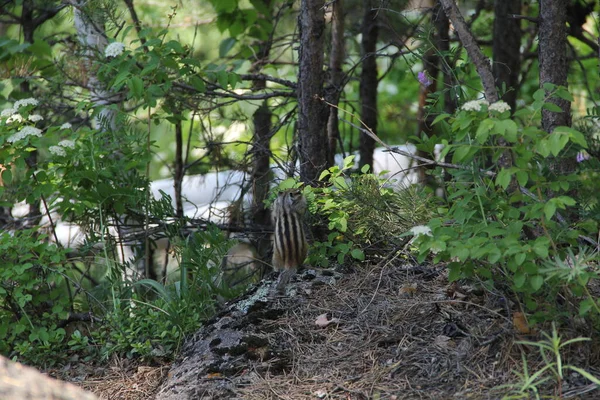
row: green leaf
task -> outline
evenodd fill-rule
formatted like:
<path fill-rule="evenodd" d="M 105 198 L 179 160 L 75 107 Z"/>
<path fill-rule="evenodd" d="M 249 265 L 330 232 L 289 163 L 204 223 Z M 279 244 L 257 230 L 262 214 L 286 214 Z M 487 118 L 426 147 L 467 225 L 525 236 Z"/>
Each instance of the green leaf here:
<path fill-rule="evenodd" d="M 557 208 L 555 199 L 550 199 L 544 206 L 544 211 L 545 217 L 548 221 L 549 220 L 553 217 L 555 213 Z"/>
<path fill-rule="evenodd" d="M 487 140 L 491 131 L 494 127 L 495 123 L 492 119 L 487 118 L 482 121 L 477 129 L 475 137 L 477 141 L 481 144 L 485 143 Z"/>
<path fill-rule="evenodd" d="M 563 111 L 559 106 L 553 103 L 547 102 L 545 102 L 542 107 L 542 108 L 552 112 L 558 113 L 562 113 Z"/>
<path fill-rule="evenodd" d="M 432 125 L 436 125 L 435 124 L 448 118 L 452 115 L 449 114 L 443 113 L 439 115 L 433 120 Z"/>
<path fill-rule="evenodd" d="M 584 148 L 588 148 L 588 145 L 584 135 L 580 132 L 570 127 L 564 126 L 559 126 L 554 129 L 553 133 L 564 134 L 568 135 L 570 140 L 574 143 L 578 144 Z"/>
<path fill-rule="evenodd" d="M 533 97 L 534 100 L 540 101 L 544 99 L 546 95 L 545 90 L 541 89 L 539 89 L 534 92 Z"/>
<path fill-rule="evenodd" d="M 318 180 L 322 181 L 323 179 L 331 174 L 330 170 L 324 170 L 320 175 L 318 179 Z"/>
<path fill-rule="evenodd" d="M 522 272 L 520 271 L 516 273 L 513 279 L 513 281 L 515 285 L 516 288 L 519 288 L 523 287 L 524 284 L 526 279 L 526 275 Z"/>
<path fill-rule="evenodd" d="M 600 385 L 600 379 L 599 379 L 588 372 L 578 367 L 568 365 L 564 368 L 568 368 L 580 374 L 593 383 L 597 385 Z"/>
<path fill-rule="evenodd" d="M 206 86 L 204 82 L 200 77 L 196 75 L 192 75 L 189 79 L 190 84 L 200 93 L 204 93 L 206 89 Z"/>
<path fill-rule="evenodd" d="M 461 264 L 457 263 L 451 263 L 448 268 L 449 268 L 449 272 L 448 277 L 449 282 L 453 282 L 461 278 Z"/>
<path fill-rule="evenodd" d="M 139 99 L 143 97 L 144 92 L 143 87 L 143 83 L 142 79 L 137 76 L 132 76 L 132 77 L 127 83 L 128 87 L 132 94 L 134 98 Z"/>
<path fill-rule="evenodd" d="M 542 276 L 540 275 L 535 275 L 529 278 L 530 285 L 534 292 L 538 291 L 542 286 L 544 282 L 544 280 Z"/>
<path fill-rule="evenodd" d="M 489 251 L 488 256 L 488 261 L 490 264 L 494 264 L 498 262 L 502 256 L 501 250 L 496 247 L 494 247 Z"/>
<path fill-rule="evenodd" d="M 558 156 L 558 155 L 565 147 L 569 140 L 569 136 L 561 133 L 560 132 L 552 132 L 548 137 L 548 142 L 550 151 L 554 156 Z"/>
<path fill-rule="evenodd" d="M 573 103 L 574 99 L 570 92 L 565 87 L 561 86 L 560 85 L 554 94 L 557 97 L 568 101 Z"/>
<path fill-rule="evenodd" d="M 547 258 L 548 256 L 548 252 L 550 244 L 548 238 L 545 237 L 541 237 L 536 239 L 532 247 L 534 252 L 540 257 L 543 258 Z"/>
<path fill-rule="evenodd" d="M 346 170 L 353 167 L 354 165 L 354 160 L 355 156 L 353 155 L 349 155 L 351 156 L 347 156 L 343 161 L 343 166 L 342 170 Z"/>
<path fill-rule="evenodd" d="M 518 183 L 521 187 L 525 187 L 528 181 L 529 176 L 527 171 L 521 170 L 516 172 L 516 176 Z"/>
<path fill-rule="evenodd" d="M 457 147 L 453 155 L 452 160 L 453 163 L 459 163 L 464 160 L 464 161 L 468 161 L 467 158 L 473 154 L 469 154 L 473 151 L 473 147 L 468 145 L 460 145 L 462 146 L 457 146 Z"/>
<path fill-rule="evenodd" d="M 498 174 L 496 177 L 495 184 L 500 186 L 505 190 L 506 190 L 510 183 L 511 179 L 511 173 L 510 169 L 502 169 Z"/>
<path fill-rule="evenodd" d="M 364 261 L 365 257 L 364 252 L 360 249 L 353 249 L 350 254 L 355 259 L 360 261 Z"/>
<path fill-rule="evenodd" d="M 517 253 L 514 258 L 517 266 L 518 266 L 522 265 L 526 258 L 526 254 L 524 253 Z"/>
<path fill-rule="evenodd" d="M 10 185 L 12 182 L 12 177 L 13 179 L 12 173 L 10 168 L 8 168 L 3 171 L 1 176 L 2 184 L 5 185 Z"/>
<path fill-rule="evenodd" d="M 230 50 L 234 47 L 238 40 L 234 37 L 230 37 L 228 38 L 227 38 L 222 41 L 221 42 L 219 46 L 219 57 L 223 58 L 224 57 L 228 54 Z"/>
<path fill-rule="evenodd" d="M 517 140 L 518 127 L 517 125 L 513 120 L 507 119 L 508 120 L 499 121 L 495 124 L 497 125 L 501 125 L 503 126 L 505 131 L 504 135 L 503 135 L 506 140 L 512 143 L 516 142 Z"/>
<path fill-rule="evenodd" d="M 222 88 L 227 89 L 229 81 L 229 79 L 227 71 L 223 70 L 221 70 L 217 72 L 217 80 L 219 84 Z"/>
<path fill-rule="evenodd" d="M 584 316 L 591 310 L 594 305 L 594 300 L 590 298 L 584 300 L 580 303 L 579 310 L 579 314 L 580 316 Z"/>

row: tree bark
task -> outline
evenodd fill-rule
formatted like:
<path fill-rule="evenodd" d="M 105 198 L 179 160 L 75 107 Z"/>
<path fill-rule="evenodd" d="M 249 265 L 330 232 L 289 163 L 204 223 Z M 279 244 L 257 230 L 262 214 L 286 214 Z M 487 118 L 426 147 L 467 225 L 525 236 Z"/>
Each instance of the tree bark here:
<path fill-rule="evenodd" d="M 377 14 L 378 10 L 373 7 L 372 0 L 364 0 L 364 14 L 361 31 L 362 35 L 361 51 L 363 59 L 360 81 L 360 90 L 361 120 L 375 135 L 377 132 L 377 118 L 378 114 L 377 101 L 378 74 L 376 60 L 376 47 L 378 36 Z M 359 169 L 365 165 L 369 165 L 372 172 L 373 162 L 373 154 L 375 146 L 375 142 L 372 137 L 361 131 L 360 136 L 360 145 L 359 152 L 360 156 Z"/>
<path fill-rule="evenodd" d="M 540 0 L 539 25 L 539 43 L 540 87 L 549 82 L 556 85 L 567 86 L 568 65 L 566 52 L 567 48 L 567 33 L 566 29 L 567 5 L 567 0 Z M 564 99 L 552 98 L 547 101 L 557 104 L 563 111 L 558 113 L 542 109 L 542 126 L 545 131 L 552 132 L 556 126 L 571 126 L 570 102 Z"/>
<path fill-rule="evenodd" d="M 493 71 L 496 86 L 501 88 L 505 84 L 507 91 L 502 95 L 502 100 L 506 102 L 514 112 L 516 108 L 516 101 L 518 93 L 519 81 L 519 76 L 521 65 L 520 57 L 521 35 L 521 26 L 520 19 L 508 17 L 512 14 L 517 15 L 521 15 L 521 0 L 495 0 L 494 9 L 495 16 L 493 30 Z"/>
<path fill-rule="evenodd" d="M 324 75 L 323 71 L 325 30 L 324 9 L 324 0 L 302 0 L 299 19 L 300 33 L 298 91 L 298 107 L 299 111 L 298 122 L 299 152 L 301 164 L 300 169 L 300 176 L 302 181 L 309 184 L 315 184 L 321 172 L 327 167 L 328 159 L 328 144 L 326 128 L 329 109 L 323 100 L 324 96 L 323 91 Z"/>
<path fill-rule="evenodd" d="M 329 159 L 328 164 L 333 165 L 337 144 L 340 138 L 338 119 L 338 105 L 341 93 L 343 89 L 343 74 L 342 67 L 345 53 L 344 30 L 344 13 L 343 0 L 335 0 L 332 5 L 331 49 L 330 56 L 330 81 L 331 93 L 329 103 L 333 104 L 329 111 L 329 117 L 327 126 L 329 145 Z"/>
<path fill-rule="evenodd" d="M 495 86 L 495 82 L 488 58 L 483 54 L 476 41 L 469 29 L 454 0 L 440 0 L 444 10 L 449 19 L 452 23 L 462 44 L 467 52 L 468 56 L 472 60 L 481 79 L 486 99 L 491 103 L 498 101 L 498 94 Z"/>
<path fill-rule="evenodd" d="M 438 30 L 444 26 L 439 26 L 438 20 L 443 19 L 448 21 L 441 9 L 441 5 L 439 1 L 430 9 L 431 15 L 431 24 L 435 27 L 433 45 L 423 56 L 424 71 L 429 82 L 425 83 L 421 83 L 419 93 L 419 106 L 417 114 L 417 135 L 420 136 L 423 134 L 428 137 L 433 136 L 433 129 L 431 124 L 434 116 L 429 111 L 427 104 L 427 99 L 430 94 L 437 91 L 437 83 L 439 78 L 440 66 L 441 60 L 437 53 L 443 51 L 440 47 L 441 43 L 441 32 Z M 417 171 L 418 181 L 424 184 L 427 180 L 426 169 L 434 169 L 435 165 L 427 165 L 424 167 L 420 165 Z M 423 157 L 430 157 L 430 155 L 418 149 L 417 155 Z"/>
<path fill-rule="evenodd" d="M 74 11 L 74 25 L 80 42 L 84 50 L 83 54 L 87 64 L 87 70 L 89 71 L 88 82 L 88 89 L 90 92 L 91 102 L 101 109 L 95 121 L 96 128 L 101 129 L 115 129 L 116 117 L 117 115 L 116 110 L 107 107 L 115 96 L 115 94 L 105 88 L 95 75 L 93 67 L 93 60 L 96 55 L 104 56 L 104 50 L 108 42 L 105 34 L 103 22 L 90 7 L 85 0 L 78 0 L 73 3 Z"/>

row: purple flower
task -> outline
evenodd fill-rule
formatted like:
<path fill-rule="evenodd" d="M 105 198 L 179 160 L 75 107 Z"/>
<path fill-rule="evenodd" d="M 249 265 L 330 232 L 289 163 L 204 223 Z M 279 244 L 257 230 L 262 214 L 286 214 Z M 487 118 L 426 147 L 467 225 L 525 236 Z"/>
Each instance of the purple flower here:
<path fill-rule="evenodd" d="M 422 71 L 418 73 L 418 80 L 425 88 L 431 85 L 432 83 L 432 82 L 429 78 L 426 72 Z"/>
<path fill-rule="evenodd" d="M 588 160 L 590 159 L 590 155 L 585 151 L 581 151 L 577 153 L 576 157 L 576 161 L 579 163 L 584 162 L 582 161 Z"/>

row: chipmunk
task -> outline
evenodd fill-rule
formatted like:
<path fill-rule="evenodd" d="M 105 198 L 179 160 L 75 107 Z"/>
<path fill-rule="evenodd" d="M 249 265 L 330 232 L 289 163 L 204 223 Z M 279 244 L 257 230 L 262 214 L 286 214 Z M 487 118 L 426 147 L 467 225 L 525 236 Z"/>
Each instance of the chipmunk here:
<path fill-rule="evenodd" d="M 300 190 L 296 188 L 292 188 L 279 193 L 277 198 L 273 204 L 272 217 L 275 229 L 273 240 L 273 255 L 272 262 L 274 269 L 280 271 L 277 287 L 277 292 L 282 292 L 296 270 L 303 262 L 307 254 L 308 245 L 306 239 L 302 222 L 302 217 L 306 209 L 306 199 Z"/>

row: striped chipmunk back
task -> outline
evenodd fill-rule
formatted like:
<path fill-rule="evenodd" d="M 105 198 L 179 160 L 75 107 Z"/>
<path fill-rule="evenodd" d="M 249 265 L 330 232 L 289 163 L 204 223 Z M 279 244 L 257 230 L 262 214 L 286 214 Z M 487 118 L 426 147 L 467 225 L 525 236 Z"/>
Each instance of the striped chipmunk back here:
<path fill-rule="evenodd" d="M 295 271 L 303 262 L 306 257 L 308 247 L 305 235 L 302 221 L 302 217 L 306 209 L 306 200 L 300 189 L 295 188 L 285 190 L 279 193 L 273 205 L 273 211 L 272 213 L 274 226 L 273 247 L 273 255 L 272 262 L 274 269 L 280 271 L 277 287 L 277 291 L 282 291 Z"/>

